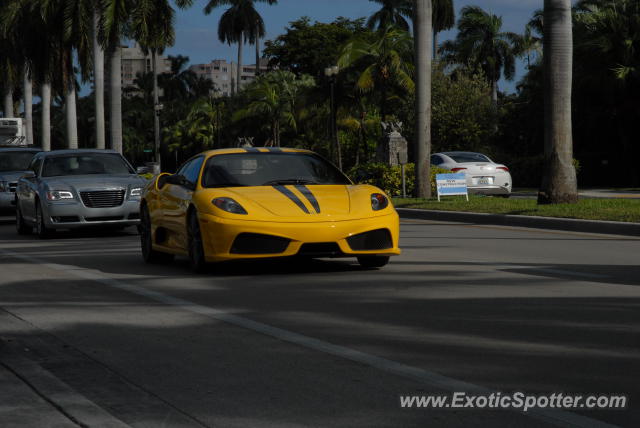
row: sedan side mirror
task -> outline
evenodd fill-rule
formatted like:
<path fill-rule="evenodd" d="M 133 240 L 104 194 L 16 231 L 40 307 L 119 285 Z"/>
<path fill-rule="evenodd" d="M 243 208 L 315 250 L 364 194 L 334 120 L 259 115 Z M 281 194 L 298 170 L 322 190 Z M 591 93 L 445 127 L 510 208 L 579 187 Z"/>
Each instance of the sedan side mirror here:
<path fill-rule="evenodd" d="M 36 177 L 36 174 L 32 171 L 28 171 L 23 174 L 22 178 L 28 179 L 32 179 Z"/>

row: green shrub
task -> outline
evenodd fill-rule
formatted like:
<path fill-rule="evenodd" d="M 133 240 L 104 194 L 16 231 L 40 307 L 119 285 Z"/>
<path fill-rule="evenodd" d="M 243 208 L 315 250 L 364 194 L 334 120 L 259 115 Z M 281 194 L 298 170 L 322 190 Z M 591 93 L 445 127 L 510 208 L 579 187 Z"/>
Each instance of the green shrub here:
<path fill-rule="evenodd" d="M 357 184 L 368 184 L 373 185 L 382 189 L 390 196 L 395 196 L 402 195 L 402 175 L 400 166 L 391 166 L 381 163 L 369 163 L 356 166 L 347 173 Z M 415 165 L 411 163 L 405 166 L 406 174 L 406 189 L 407 195 L 413 195 L 415 191 Z M 436 190 L 435 179 L 435 174 L 450 173 L 450 171 L 433 166 L 431 166 L 430 177 L 431 175 L 431 190 L 434 195 Z"/>

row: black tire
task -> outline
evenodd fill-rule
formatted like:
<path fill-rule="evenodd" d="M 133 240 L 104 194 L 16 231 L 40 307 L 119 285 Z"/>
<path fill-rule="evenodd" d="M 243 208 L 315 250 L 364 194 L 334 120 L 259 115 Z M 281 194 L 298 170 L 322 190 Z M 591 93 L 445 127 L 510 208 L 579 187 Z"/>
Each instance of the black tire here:
<path fill-rule="evenodd" d="M 41 206 L 40 201 L 36 200 L 35 206 L 36 216 L 35 214 L 36 219 L 35 232 L 37 236 L 41 239 L 50 239 L 53 233 L 53 230 L 48 228 L 45 223 L 43 212 L 43 210 Z"/>
<path fill-rule="evenodd" d="M 364 268 L 380 268 L 388 264 L 390 257 L 388 256 L 358 256 L 357 259 L 360 265 Z"/>
<path fill-rule="evenodd" d="M 139 227 L 140 233 L 141 249 L 143 260 L 149 264 L 159 264 L 172 262 L 174 258 L 173 254 L 164 253 L 153 249 L 152 242 L 152 228 L 150 216 L 146 206 L 142 206 L 141 211 L 141 223 Z"/>
<path fill-rule="evenodd" d="M 16 205 L 16 212 L 15 210 L 16 218 L 16 229 L 18 234 L 21 235 L 28 235 L 32 233 L 33 231 L 33 227 L 26 224 L 22 215 L 19 205 Z"/>
<path fill-rule="evenodd" d="M 197 213 L 194 209 L 189 216 L 187 228 L 190 266 L 194 272 L 199 273 L 205 272 L 208 266 L 205 257 L 201 232 Z"/>

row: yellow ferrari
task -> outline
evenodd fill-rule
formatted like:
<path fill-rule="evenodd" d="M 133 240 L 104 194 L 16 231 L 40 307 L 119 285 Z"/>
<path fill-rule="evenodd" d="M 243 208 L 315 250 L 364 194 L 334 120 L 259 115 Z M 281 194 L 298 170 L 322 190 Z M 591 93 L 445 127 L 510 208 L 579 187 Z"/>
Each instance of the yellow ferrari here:
<path fill-rule="evenodd" d="M 188 256 L 194 270 L 202 271 L 207 263 L 231 260 L 294 256 L 311 257 L 356 257 L 361 265 L 368 268 L 382 267 L 388 263 L 390 256 L 399 254 L 399 218 L 389 199 L 381 189 L 368 185 L 355 185 L 337 168 L 320 156 L 310 151 L 285 148 L 238 148 L 204 152 L 185 162 L 174 175 L 160 174 L 151 181 L 144 190 L 141 202 L 141 247 L 144 260 L 149 263 L 169 262 L 176 255 Z"/>

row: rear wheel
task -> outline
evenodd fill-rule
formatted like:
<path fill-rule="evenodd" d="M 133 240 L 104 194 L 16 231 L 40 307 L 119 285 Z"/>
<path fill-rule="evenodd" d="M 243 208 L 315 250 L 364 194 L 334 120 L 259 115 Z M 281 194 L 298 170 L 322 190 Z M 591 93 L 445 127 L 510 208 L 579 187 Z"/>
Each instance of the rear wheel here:
<path fill-rule="evenodd" d="M 174 255 L 161 252 L 154 250 L 152 244 L 152 228 L 150 216 L 147 207 L 143 206 L 141 209 L 141 223 L 139 227 L 140 233 L 141 247 L 143 259 L 146 263 L 152 264 L 169 263 L 174 259 Z"/>
<path fill-rule="evenodd" d="M 33 228 L 27 224 L 25 222 L 18 204 L 16 204 L 16 229 L 18 234 L 21 235 L 27 235 L 32 233 L 33 232 Z"/>
<path fill-rule="evenodd" d="M 188 226 L 188 240 L 190 265 L 193 271 L 197 273 L 201 273 L 205 271 L 207 265 L 205 257 L 201 232 L 197 213 L 194 209 L 189 215 Z"/>
<path fill-rule="evenodd" d="M 388 264 L 390 257 L 388 256 L 359 256 L 357 258 L 360 265 L 365 268 L 380 268 Z"/>
<path fill-rule="evenodd" d="M 39 201 L 36 201 L 35 205 L 36 217 L 36 225 L 35 229 L 37 236 L 41 239 L 47 239 L 51 237 L 53 231 L 47 227 L 45 223 L 43 210 Z"/>

